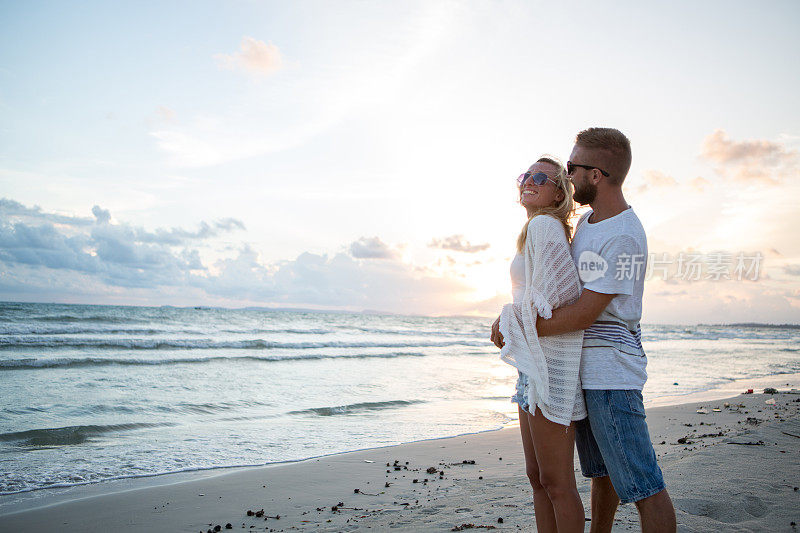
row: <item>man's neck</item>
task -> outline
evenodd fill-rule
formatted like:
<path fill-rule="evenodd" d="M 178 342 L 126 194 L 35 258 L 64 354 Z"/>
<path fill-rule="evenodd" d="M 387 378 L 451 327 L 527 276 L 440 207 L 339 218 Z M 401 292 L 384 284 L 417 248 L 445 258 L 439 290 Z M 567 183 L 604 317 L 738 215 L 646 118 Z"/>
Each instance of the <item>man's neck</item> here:
<path fill-rule="evenodd" d="M 614 194 L 607 198 L 596 198 L 595 202 L 589 204 L 593 211 L 589 221 L 591 223 L 596 223 L 617 215 L 621 213 L 630 207 L 627 203 L 620 189 L 619 194 Z"/>

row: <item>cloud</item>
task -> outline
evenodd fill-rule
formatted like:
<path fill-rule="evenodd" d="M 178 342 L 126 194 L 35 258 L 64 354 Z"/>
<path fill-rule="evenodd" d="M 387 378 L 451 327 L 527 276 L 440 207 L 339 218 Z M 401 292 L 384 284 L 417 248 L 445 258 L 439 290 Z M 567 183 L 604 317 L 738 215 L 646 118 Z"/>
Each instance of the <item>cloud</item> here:
<path fill-rule="evenodd" d="M 283 65 L 282 58 L 278 47 L 271 43 L 268 44 L 264 42 L 251 37 L 245 36 L 242 40 L 240 46 L 240 51 L 232 54 L 216 54 L 213 56 L 217 63 L 221 68 L 232 69 L 242 69 L 249 72 L 266 75 L 271 74 L 281 69 Z"/>
<path fill-rule="evenodd" d="M 184 276 L 193 269 L 202 269 L 198 255 L 190 250 L 174 251 L 166 246 L 136 242 L 134 231 L 129 228 L 109 225 L 97 226 L 88 234 L 69 236 L 62 230 L 49 223 L 34 226 L 21 222 L 12 224 L 0 223 L 0 261 L 11 267 L 17 264 L 44 267 L 50 269 L 91 274 L 106 284 L 121 287 L 141 287 L 154 288 Z"/>
<path fill-rule="evenodd" d="M 110 215 L 110 211 L 103 209 L 96 205 L 92 207 L 92 212 L 96 219 L 98 223 L 103 224 L 109 222 L 111 217 Z"/>
<path fill-rule="evenodd" d="M 648 190 L 655 189 L 676 187 L 678 183 L 674 178 L 659 171 L 655 170 L 647 170 L 643 173 L 641 185 L 635 187 L 636 192 L 642 193 Z"/>
<path fill-rule="evenodd" d="M 632 190 L 638 194 L 659 190 L 664 191 L 685 186 L 684 184 L 675 179 L 675 178 L 660 171 L 649 169 L 643 173 L 638 185 L 634 186 Z M 688 182 L 688 187 L 697 192 L 704 192 L 706 188 L 711 185 L 711 181 L 699 176 L 692 179 Z"/>
<path fill-rule="evenodd" d="M 158 106 L 155 113 L 157 117 L 161 120 L 165 122 L 170 122 L 175 119 L 177 115 L 175 111 L 165 106 Z"/>
<path fill-rule="evenodd" d="M 216 94 L 215 106 L 196 113 L 179 113 L 182 120 L 150 126 L 150 135 L 155 145 L 167 156 L 169 164 L 184 167 L 203 167 L 295 149 L 365 110 L 385 106 L 396 111 L 406 109 L 405 101 L 420 87 L 412 82 L 433 51 L 445 43 L 457 25 L 462 9 L 450 2 L 427 2 L 411 10 L 401 8 L 404 15 L 400 19 L 381 7 L 381 18 L 394 29 L 389 36 L 382 29 L 386 24 L 359 26 L 359 36 L 348 36 L 335 51 L 317 47 L 304 57 L 304 69 L 295 69 L 283 77 L 284 69 L 278 70 L 282 83 L 261 84 L 244 89 L 238 84 L 228 85 Z M 258 41 L 252 37 L 243 37 L 240 51 L 213 56 L 221 68 L 231 68 L 255 74 L 278 67 L 275 58 L 280 58 L 280 66 L 289 67 L 282 48 Z M 318 6 L 323 19 L 339 19 L 341 10 L 333 2 Z M 381 42 L 376 48 L 359 44 L 368 34 Z M 410 110 L 417 107 L 409 100 Z M 273 60 L 255 59 L 270 56 Z"/>
<path fill-rule="evenodd" d="M 791 276 L 800 276 L 800 264 L 791 264 L 789 265 L 785 265 L 784 264 L 783 269 L 785 273 Z"/>
<path fill-rule="evenodd" d="M 396 254 L 390 248 L 377 237 L 368 238 L 363 236 L 362 238 L 352 243 L 349 248 L 351 254 L 354 258 L 365 259 L 392 259 Z"/>
<path fill-rule="evenodd" d="M 20 203 L 10 199 L 4 198 L 0 198 L 0 221 L 5 217 L 17 217 L 27 219 L 45 220 L 54 223 L 73 226 L 88 226 L 94 223 L 97 218 L 85 217 L 80 217 L 43 212 L 39 206 L 27 207 Z"/>
<path fill-rule="evenodd" d="M 470 308 L 465 310 L 464 313 L 467 314 L 480 315 L 490 317 L 495 317 L 505 304 L 509 303 L 509 295 L 505 294 L 499 294 L 490 298 L 473 303 Z"/>
<path fill-rule="evenodd" d="M 298 122 L 288 127 L 265 123 L 260 117 L 264 115 L 254 111 L 253 116 L 220 119 L 197 120 L 186 126 L 160 129 L 149 132 L 160 149 L 171 157 L 170 163 L 179 166 L 198 167 L 215 165 L 226 162 L 285 150 L 298 145 L 311 135 L 307 132 L 317 130 L 316 122 L 326 112 L 321 110 L 316 117 L 310 117 L 304 122 Z M 306 118 L 306 114 L 297 118 Z"/>
<path fill-rule="evenodd" d="M 463 312 L 465 298 L 473 293 L 472 287 L 463 282 L 401 260 L 400 254 L 377 237 L 360 239 L 350 244 L 349 251 L 333 255 L 302 253 L 294 259 L 268 263 L 260 259 L 258 252 L 246 244 L 234 247 L 234 257 L 224 257 L 209 264 L 203 264 L 199 248 L 213 246 L 209 239 L 224 232 L 244 229 L 244 223 L 234 218 L 201 223 L 195 232 L 179 228 L 147 230 L 127 223 L 111 223 L 111 212 L 98 206 L 93 207 L 94 220 L 66 216 L 60 217 L 65 224 L 53 224 L 51 215 L 10 200 L 0 200 L 7 209 L 0 215 L 0 295 L 51 301 L 57 299 L 73 301 L 90 297 L 92 302 L 113 301 L 117 303 L 167 303 L 245 305 L 289 305 L 362 310 L 366 308 L 395 312 L 434 314 Z"/>
<path fill-rule="evenodd" d="M 486 243 L 474 245 L 465 240 L 463 235 L 453 235 L 440 239 L 433 239 L 428 246 L 432 248 L 437 248 L 462 252 L 469 253 L 475 253 L 480 252 L 489 248 L 490 244 Z"/>
<path fill-rule="evenodd" d="M 214 225 L 216 229 L 224 231 L 230 231 L 234 229 L 246 230 L 244 223 L 240 220 L 228 217 L 228 218 L 221 219 L 215 222 Z"/>
<path fill-rule="evenodd" d="M 673 291 L 665 290 L 663 291 L 659 291 L 654 293 L 654 295 L 659 296 L 671 297 L 672 296 L 683 296 L 689 293 L 686 292 L 688 291 L 683 290 Z"/>
<path fill-rule="evenodd" d="M 180 245 L 192 240 L 202 240 L 212 238 L 217 236 L 221 233 L 229 232 L 238 229 L 245 230 L 244 222 L 231 218 L 225 218 L 209 224 L 203 220 L 200 224 L 200 228 L 195 231 L 191 231 L 180 228 L 172 228 L 168 230 L 163 228 L 156 229 L 155 232 L 149 232 L 141 228 L 135 228 L 135 239 L 142 242 L 166 244 L 167 245 Z"/>
<path fill-rule="evenodd" d="M 690 181 L 690 186 L 695 190 L 699 192 L 704 192 L 706 187 L 710 186 L 710 181 L 702 177 L 698 176 Z"/>
<path fill-rule="evenodd" d="M 27 265 L 92 274 L 109 285 L 127 287 L 156 287 L 162 284 L 173 284 L 176 279 L 184 278 L 194 270 L 204 270 L 198 251 L 189 246 L 236 229 L 244 229 L 244 224 L 239 220 L 228 218 L 209 223 L 202 221 L 197 232 L 178 228 L 165 229 L 159 228 L 152 232 L 127 224 L 110 224 L 111 213 L 97 205 L 92 208 L 93 218 L 43 213 L 39 207 L 30 208 L 10 199 L 0 199 L 0 260 L 8 265 Z"/>
<path fill-rule="evenodd" d="M 17 263 L 33 265 L 39 265 L 58 269 L 63 268 L 80 271 L 95 273 L 101 271 L 98 259 L 85 251 L 89 246 L 89 239 L 84 235 L 72 237 L 67 236 L 48 222 L 38 226 L 31 226 L 21 222 L 12 225 L 0 223 L 0 260 L 10 264 Z"/>
<path fill-rule="evenodd" d="M 742 181 L 750 181 L 755 180 L 768 184 L 777 184 L 786 179 L 800 176 L 800 155 L 797 150 L 787 149 L 784 143 L 765 140 L 753 140 L 733 141 L 724 130 L 718 129 L 704 139 L 702 150 L 702 157 L 718 165 L 715 170 L 723 175 L 730 175 L 735 179 Z"/>
<path fill-rule="evenodd" d="M 729 282 L 699 281 L 686 288 L 686 293 L 678 295 L 659 295 L 664 289 L 657 283 L 645 283 L 643 323 L 679 324 L 749 322 L 796 323 L 800 320 L 800 306 L 793 302 L 790 295 L 795 288 L 768 282 L 748 283 Z M 683 288 L 676 288 L 676 294 Z"/>
<path fill-rule="evenodd" d="M 457 311 L 463 308 L 458 296 L 471 292 L 471 288 L 458 281 L 422 273 L 413 266 L 396 259 L 381 261 L 359 261 L 344 253 L 338 253 L 332 256 L 304 252 L 294 260 L 265 265 L 259 260 L 257 252 L 244 245 L 237 257 L 220 261 L 214 265 L 219 274 L 205 278 L 195 277 L 190 284 L 201 288 L 209 294 L 226 298 L 282 305 L 313 306 L 360 309 L 366 308 L 397 312 L 434 314 L 438 312 Z"/>

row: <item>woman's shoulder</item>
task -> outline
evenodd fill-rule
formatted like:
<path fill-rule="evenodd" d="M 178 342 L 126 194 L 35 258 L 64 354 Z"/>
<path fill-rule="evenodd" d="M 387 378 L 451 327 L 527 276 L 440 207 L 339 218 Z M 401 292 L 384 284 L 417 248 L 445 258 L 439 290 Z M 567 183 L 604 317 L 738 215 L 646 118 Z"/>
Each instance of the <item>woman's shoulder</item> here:
<path fill-rule="evenodd" d="M 541 214 L 533 217 L 529 222 L 527 232 L 527 240 L 530 245 L 538 241 L 543 241 L 562 242 L 569 245 L 566 236 L 563 223 L 557 218 L 548 214 Z"/>
<path fill-rule="evenodd" d="M 560 230 L 563 232 L 561 221 L 549 214 L 537 214 L 528 222 L 528 229 L 529 233 L 533 230 L 537 230 L 549 231 L 555 228 Z"/>

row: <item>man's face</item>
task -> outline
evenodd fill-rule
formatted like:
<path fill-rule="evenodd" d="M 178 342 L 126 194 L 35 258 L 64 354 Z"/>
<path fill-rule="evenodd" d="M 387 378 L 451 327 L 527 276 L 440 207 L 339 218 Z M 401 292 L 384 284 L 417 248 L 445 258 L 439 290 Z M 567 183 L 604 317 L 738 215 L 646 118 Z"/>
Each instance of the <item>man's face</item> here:
<path fill-rule="evenodd" d="M 592 181 L 593 171 L 577 166 L 569 176 L 573 183 L 575 190 L 573 197 L 574 200 L 582 205 L 591 204 L 595 200 L 597 193 L 597 185 Z M 570 156 L 569 161 L 576 164 L 585 165 L 592 165 L 590 154 L 582 147 L 575 145 Z"/>

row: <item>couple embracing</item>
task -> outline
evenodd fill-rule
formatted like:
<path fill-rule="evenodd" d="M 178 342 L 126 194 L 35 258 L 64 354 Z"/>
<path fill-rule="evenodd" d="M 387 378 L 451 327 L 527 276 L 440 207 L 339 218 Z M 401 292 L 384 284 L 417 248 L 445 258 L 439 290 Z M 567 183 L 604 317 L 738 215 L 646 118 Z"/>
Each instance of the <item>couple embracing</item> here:
<path fill-rule="evenodd" d="M 520 200 L 529 218 L 517 241 L 517 253 L 511 265 L 513 304 L 506 305 L 492 327 L 491 339 L 501 350 L 501 357 L 520 371 L 514 400 L 518 405 L 527 474 L 533 489 L 535 515 L 539 532 L 584 531 L 584 509 L 576 487 L 573 459 L 576 445 L 583 475 L 591 479 L 591 532 L 610 531 L 618 504 L 636 502 L 644 532 L 676 531 L 674 510 L 649 436 L 641 394 L 646 378 L 646 357 L 641 344 L 640 324 L 647 244 L 644 228 L 622 194 L 622 185 L 631 165 L 630 142 L 619 130 L 608 128 L 590 128 L 578 134 L 566 169 L 554 158 L 542 157 L 518 178 Z M 577 202 L 592 208 L 578 220 L 573 234 L 569 220 Z"/>

